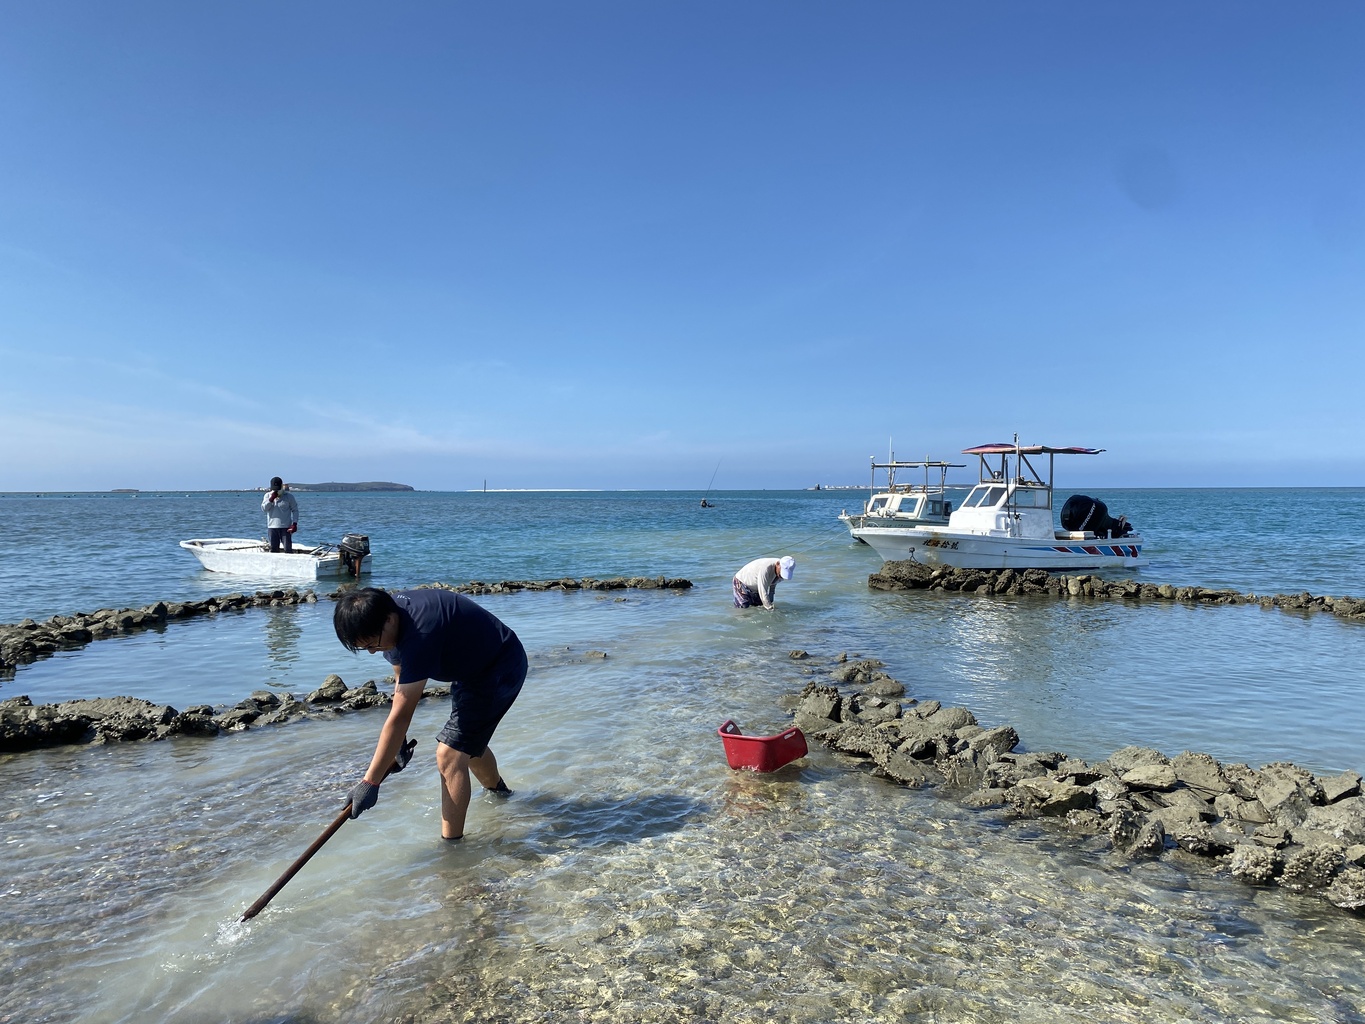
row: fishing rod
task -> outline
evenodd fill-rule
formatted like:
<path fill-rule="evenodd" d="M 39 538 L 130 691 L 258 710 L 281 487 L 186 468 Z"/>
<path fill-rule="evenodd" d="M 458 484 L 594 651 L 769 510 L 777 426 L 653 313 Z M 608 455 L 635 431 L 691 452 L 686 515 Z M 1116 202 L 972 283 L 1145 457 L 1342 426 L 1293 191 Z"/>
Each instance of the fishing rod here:
<path fill-rule="evenodd" d="M 709 507 L 709 503 L 708 501 L 710 490 L 718 472 L 719 466 L 723 460 L 723 458 L 718 460 L 718 461 L 707 489 L 702 500 L 702 507 Z"/>
<path fill-rule="evenodd" d="M 240 922 L 245 922 L 257 915 L 292 878 L 322 847 L 341 827 L 351 816 L 351 803 L 348 801 L 345 807 L 314 842 L 240 918 Z M 417 741 L 413 739 L 406 743 L 395 760 L 385 772 L 381 782 L 396 771 L 401 771 L 411 757 Z"/>

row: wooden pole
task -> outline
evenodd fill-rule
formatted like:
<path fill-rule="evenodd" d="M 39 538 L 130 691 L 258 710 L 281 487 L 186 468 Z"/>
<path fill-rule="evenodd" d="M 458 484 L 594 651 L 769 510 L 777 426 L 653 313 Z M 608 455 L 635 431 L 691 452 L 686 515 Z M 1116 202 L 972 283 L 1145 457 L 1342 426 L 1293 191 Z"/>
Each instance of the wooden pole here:
<path fill-rule="evenodd" d="M 346 806 L 314 842 L 276 881 L 261 897 L 246 910 L 239 921 L 244 922 L 256 916 L 294 876 L 350 818 L 351 806 L 349 801 Z M 385 780 L 394 770 L 395 761 L 384 774 Z M 408 742 L 409 758 L 416 741 L 412 740 Z"/>

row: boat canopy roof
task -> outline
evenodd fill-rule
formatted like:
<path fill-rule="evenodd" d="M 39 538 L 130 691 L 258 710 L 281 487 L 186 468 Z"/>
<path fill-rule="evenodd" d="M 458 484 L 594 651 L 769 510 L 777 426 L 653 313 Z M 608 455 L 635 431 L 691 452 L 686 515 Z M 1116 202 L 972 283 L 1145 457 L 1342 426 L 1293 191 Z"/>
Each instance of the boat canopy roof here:
<path fill-rule="evenodd" d="M 1102 453 L 1106 450 L 1072 446 L 1061 447 L 1044 445 L 1018 445 L 1010 443 L 994 443 L 981 445 L 963 450 L 963 454 L 974 455 L 1021 454 L 1026 455 L 1045 454 L 1082 454 L 1086 455 Z"/>

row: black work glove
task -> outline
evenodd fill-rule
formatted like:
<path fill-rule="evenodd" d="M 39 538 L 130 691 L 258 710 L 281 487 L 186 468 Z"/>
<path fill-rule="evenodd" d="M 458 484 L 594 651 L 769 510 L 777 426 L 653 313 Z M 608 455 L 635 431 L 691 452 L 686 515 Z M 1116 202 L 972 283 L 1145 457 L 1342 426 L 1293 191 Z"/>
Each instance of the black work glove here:
<path fill-rule="evenodd" d="M 417 741 L 413 739 L 402 745 L 396 755 L 393 763 L 390 769 L 390 774 L 395 774 L 402 771 L 408 764 L 412 757 Z"/>
<path fill-rule="evenodd" d="M 364 811 L 374 806 L 377 802 L 379 790 L 379 786 L 363 780 L 351 789 L 349 796 L 351 803 L 350 819 L 354 819 L 359 817 Z"/>

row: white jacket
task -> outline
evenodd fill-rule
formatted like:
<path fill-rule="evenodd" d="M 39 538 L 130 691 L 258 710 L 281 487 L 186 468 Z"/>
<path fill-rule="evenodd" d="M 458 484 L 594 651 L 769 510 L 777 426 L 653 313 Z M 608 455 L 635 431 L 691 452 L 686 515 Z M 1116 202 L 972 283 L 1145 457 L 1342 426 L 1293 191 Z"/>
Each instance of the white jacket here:
<path fill-rule="evenodd" d="M 293 495 L 287 491 L 277 492 L 267 492 L 263 498 L 261 508 L 267 513 L 267 527 L 274 529 L 286 528 L 297 523 L 298 517 L 298 507 Z M 272 501 L 272 493 L 276 497 Z"/>

